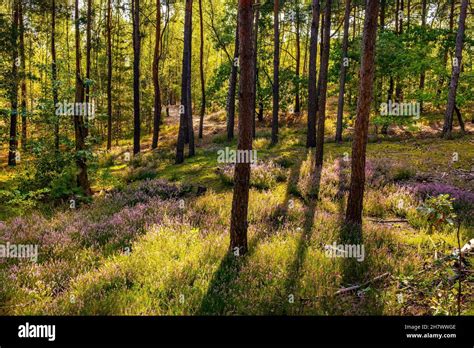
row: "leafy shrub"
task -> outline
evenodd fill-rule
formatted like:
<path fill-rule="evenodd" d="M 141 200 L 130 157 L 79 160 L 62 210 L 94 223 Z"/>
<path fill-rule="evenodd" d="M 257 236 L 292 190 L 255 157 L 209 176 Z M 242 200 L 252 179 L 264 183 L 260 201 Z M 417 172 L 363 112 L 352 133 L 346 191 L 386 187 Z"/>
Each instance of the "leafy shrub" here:
<path fill-rule="evenodd" d="M 463 215 L 467 220 L 472 221 L 474 218 L 474 192 L 466 191 L 450 185 L 442 183 L 420 183 L 408 188 L 422 199 L 435 196 L 444 195 L 449 195 L 452 199 L 453 206 L 458 215 Z"/>
<path fill-rule="evenodd" d="M 440 229 L 444 224 L 453 225 L 454 221 L 453 220 L 456 216 L 454 212 L 453 203 L 454 199 L 447 194 L 442 194 L 435 197 L 428 197 L 422 205 L 418 209 L 423 216 L 425 217 L 431 231 L 433 227 L 436 229 Z"/>
<path fill-rule="evenodd" d="M 474 207 L 474 192 L 466 191 L 456 187 L 449 185 L 441 183 L 420 183 L 412 187 L 413 191 L 422 198 L 426 198 L 429 196 L 436 196 L 440 195 L 445 194 L 449 195 L 453 200 L 455 205 L 465 205 L 469 206 Z"/>
<path fill-rule="evenodd" d="M 75 167 L 68 166 L 63 170 L 56 176 L 52 180 L 50 186 L 51 197 L 54 199 L 59 199 L 76 195 L 81 193 L 81 189 L 77 186 L 76 181 L 76 171 Z"/>
<path fill-rule="evenodd" d="M 395 169 L 393 176 L 394 181 L 405 181 L 415 176 L 416 173 L 415 172 L 412 168 L 406 167 L 400 167 Z"/>

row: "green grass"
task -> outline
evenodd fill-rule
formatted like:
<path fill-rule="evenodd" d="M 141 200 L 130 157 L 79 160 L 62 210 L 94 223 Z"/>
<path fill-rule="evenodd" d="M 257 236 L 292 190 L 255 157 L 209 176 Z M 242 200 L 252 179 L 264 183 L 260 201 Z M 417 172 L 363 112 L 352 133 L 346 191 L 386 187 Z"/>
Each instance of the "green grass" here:
<path fill-rule="evenodd" d="M 97 173 L 96 190 L 123 185 L 131 171 L 143 168 L 155 168 L 156 177 L 180 184 L 207 186 L 205 195 L 186 197 L 186 212 L 167 212 L 162 224 L 144 227 L 143 232 L 132 241 L 130 255 L 120 249 L 112 249 L 106 254 L 99 248 L 73 243 L 42 258 L 38 264 L 21 263 L 12 282 L 8 264 L 0 267 L 0 314 L 143 315 L 241 314 L 344 315 L 456 314 L 456 284 L 451 281 L 453 262 L 441 263 L 435 259 L 449 254 L 457 245 L 455 230 L 446 229 L 429 234 L 426 224 L 416 210 L 417 201 L 393 181 L 381 187 L 368 187 L 366 191 L 362 233 L 366 254 L 364 262 L 354 263 L 347 259 L 326 257 L 324 246 L 341 240 L 346 196 L 338 196 L 339 178 L 331 172 L 330 165 L 351 151 L 350 143 L 325 143 L 325 171 L 317 199 L 306 194 L 302 182 L 309 167 L 303 129 L 282 127 L 279 144 L 270 147 L 268 132 L 259 132 L 260 138 L 254 142 L 260 160 L 273 160 L 285 168 L 286 180 L 272 185 L 270 190 L 252 189 L 250 194 L 249 215 L 249 253 L 238 258 L 228 253 L 232 187 L 224 183 L 217 172 L 217 149 L 235 145 L 235 141 L 229 144 L 220 134 L 206 147 L 198 148 L 197 155 L 176 166 L 171 154 L 145 153 L 133 163 L 125 164 L 118 160 L 113 163 L 105 161 Z M 429 138 L 398 141 L 385 140 L 368 144 L 368 159 L 388 159 L 399 162 L 403 170 L 394 176 L 401 180 L 411 179 L 414 171 L 436 173 L 453 168 L 470 169 L 474 156 L 473 135 L 449 141 Z M 59 230 L 82 210 L 94 220 L 116 213 L 113 203 L 105 201 L 97 206 L 85 206 L 77 212 L 56 212 L 48 221 Z M 474 309 L 468 296 L 473 284 L 472 277 L 464 282 L 463 314 L 474 314 Z M 346 286 L 368 282 L 388 271 L 390 275 L 378 281 L 371 282 L 354 292 L 337 295 L 336 291 Z M 462 225 L 460 239 L 464 242 L 474 237 L 472 226 Z M 16 177 L 15 171 L 2 172 L 3 187 Z M 405 218 L 407 222 L 387 224 L 375 220 Z M 458 152 L 460 161 L 451 163 L 451 152 Z M 459 179 L 458 185 L 469 190 L 468 184 Z M 402 208 L 397 205 L 401 198 L 405 202 Z"/>

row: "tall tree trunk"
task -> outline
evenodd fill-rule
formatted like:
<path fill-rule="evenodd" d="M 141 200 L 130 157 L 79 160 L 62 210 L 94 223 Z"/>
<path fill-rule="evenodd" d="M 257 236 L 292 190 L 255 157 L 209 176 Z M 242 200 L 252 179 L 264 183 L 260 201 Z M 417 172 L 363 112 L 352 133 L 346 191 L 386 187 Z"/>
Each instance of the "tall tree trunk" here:
<path fill-rule="evenodd" d="M 398 0 L 399 2 L 399 12 L 397 12 L 398 20 L 398 35 L 404 34 L 403 33 L 403 22 L 404 4 L 404 0 Z M 403 99 L 403 85 L 399 77 L 397 77 L 396 82 L 395 94 L 395 98 L 396 102 L 401 102 Z"/>
<path fill-rule="evenodd" d="M 387 103 L 388 103 L 392 100 L 394 91 L 394 80 L 392 76 L 390 76 L 389 81 L 389 87 L 387 93 Z M 385 135 L 389 134 L 388 133 L 389 124 L 388 123 L 384 123 L 381 129 L 381 133 Z"/>
<path fill-rule="evenodd" d="M 454 19 L 455 1 L 457 0 L 450 0 L 450 4 L 449 23 L 449 29 L 450 33 L 453 32 L 454 26 Z M 438 84 L 437 94 L 437 98 L 438 100 L 440 96 L 445 82 L 445 75 L 441 74 Z M 444 51 L 443 56 L 443 67 L 446 67 L 447 62 L 448 58 L 448 51 L 447 47 Z"/>
<path fill-rule="evenodd" d="M 462 117 L 461 113 L 458 107 L 455 104 L 454 109 L 454 110 L 456 113 L 460 128 L 463 133 L 465 132 L 465 125 L 463 120 Z"/>
<path fill-rule="evenodd" d="M 26 68 L 25 50 L 24 35 L 25 27 L 24 29 L 23 10 L 23 4 L 21 0 L 19 3 L 19 23 L 20 39 L 20 43 L 19 47 L 20 51 L 21 85 L 20 87 L 21 91 L 21 129 L 21 148 L 25 150 L 27 138 L 27 105 Z"/>
<path fill-rule="evenodd" d="M 370 108 L 373 91 L 373 80 L 375 72 L 375 45 L 377 30 L 377 17 L 379 2 L 378 0 L 368 0 L 366 9 L 364 25 L 361 59 L 359 91 L 359 98 L 357 108 L 357 117 L 355 123 L 354 137 L 352 145 L 351 178 L 349 195 L 345 220 L 349 224 L 362 224 L 362 215 L 365 178 L 366 150 L 368 135 L 368 131 Z"/>
<path fill-rule="evenodd" d="M 411 0 L 407 0 L 407 31 L 411 30 L 410 29 L 411 13 Z"/>
<path fill-rule="evenodd" d="M 316 166 L 322 166 L 323 162 L 324 133 L 325 129 L 325 120 L 326 106 L 328 74 L 329 55 L 330 45 L 331 12 L 332 0 L 327 0 L 324 16 L 325 17 L 324 26 L 322 57 L 318 82 L 320 86 L 318 104 L 317 134 L 316 141 L 316 160 L 315 162 Z"/>
<path fill-rule="evenodd" d="M 379 76 L 377 83 L 377 89 L 376 106 L 376 110 L 379 110 L 382 102 L 382 100 L 384 80 L 383 76 Z M 385 30 L 386 5 L 386 0 L 381 0 L 379 15 L 380 14 L 380 26 L 379 30 L 381 31 Z M 388 128 L 385 124 L 383 127 L 382 125 L 382 131 L 386 133 L 388 132 Z M 375 125 L 375 133 L 377 137 L 378 135 L 378 127 L 379 126 Z"/>
<path fill-rule="evenodd" d="M 395 32 L 398 33 L 399 33 L 399 16 L 400 4 L 400 0 L 396 0 L 395 3 L 396 6 L 395 11 Z"/>
<path fill-rule="evenodd" d="M 254 27 L 253 50 L 254 86 L 253 86 L 254 90 L 252 108 L 253 112 L 253 129 L 252 131 L 254 139 L 256 136 L 256 110 L 257 92 L 258 70 L 258 33 L 259 25 L 260 9 L 260 5 L 259 0 L 256 0 L 256 3 L 254 4 L 255 20 Z M 261 123 L 263 120 L 263 115 L 258 119 Z"/>
<path fill-rule="evenodd" d="M 16 156 L 18 144 L 17 132 L 18 108 L 18 66 L 20 65 L 18 59 L 18 38 L 19 16 L 19 0 L 13 0 L 13 16 L 10 39 L 11 39 L 12 62 L 11 81 L 9 95 L 11 109 L 10 118 L 10 136 L 9 143 L 8 166 L 16 166 Z"/>
<path fill-rule="evenodd" d="M 231 73 L 229 83 L 229 87 L 227 99 L 227 139 L 231 141 L 234 137 L 235 111 L 235 103 L 236 87 L 238 70 L 239 62 L 239 36 L 238 29 L 239 25 L 237 19 L 236 31 L 235 35 L 234 58 L 231 68 Z"/>
<path fill-rule="evenodd" d="M 304 51 L 303 62 L 303 66 L 302 75 L 303 77 L 307 76 L 308 58 L 308 50 L 310 38 L 310 31 L 311 25 L 307 25 L 306 20 L 305 22 L 306 29 L 305 33 L 304 46 L 303 53 Z M 303 105 L 306 101 L 303 97 Z"/>
<path fill-rule="evenodd" d="M 427 4 L 426 0 L 422 0 L 421 19 L 421 23 L 423 30 L 426 26 Z M 419 92 L 423 92 L 425 84 L 425 72 L 424 70 L 420 73 L 419 86 Z M 420 103 L 420 113 L 424 112 L 423 111 L 423 100 L 421 100 Z"/>
<path fill-rule="evenodd" d="M 457 89 L 461 67 L 462 59 L 462 50 L 464 41 L 465 25 L 466 18 L 467 12 L 468 0 L 463 0 L 461 4 L 461 9 L 459 17 L 458 32 L 457 30 L 456 42 L 455 55 L 453 60 L 452 71 L 447 106 L 445 113 L 444 122 L 442 133 L 443 137 L 447 138 L 447 139 L 451 138 L 451 134 L 453 125 L 453 113 L 455 106 Z"/>
<path fill-rule="evenodd" d="M 176 159 L 177 164 L 184 162 L 184 147 L 186 139 L 193 131 L 192 126 L 189 130 L 189 120 L 192 120 L 191 99 L 190 93 L 191 87 L 190 85 L 191 81 L 190 77 L 191 73 L 190 69 L 191 67 L 191 44 L 192 22 L 192 0 L 186 0 L 184 31 L 184 40 L 183 53 L 182 70 L 181 93 L 180 118 L 180 123 L 178 137 Z M 190 143 L 190 152 L 191 150 L 191 141 Z"/>
<path fill-rule="evenodd" d="M 134 136 L 133 153 L 137 155 L 140 151 L 140 51 L 141 45 L 140 40 L 140 0 L 132 0 L 133 31 L 133 51 L 134 55 L 133 70 L 133 98 L 134 120 Z"/>
<path fill-rule="evenodd" d="M 308 99 L 307 134 L 306 147 L 316 147 L 316 126 L 317 104 L 316 86 L 317 74 L 316 64 L 317 58 L 317 49 L 319 25 L 320 8 L 320 4 L 319 0 L 312 0 L 312 16 L 311 27 L 310 50 L 309 66 L 308 89 Z"/>
<path fill-rule="evenodd" d="M 390 75 L 389 80 L 389 87 L 387 93 L 388 97 L 387 98 L 387 103 L 393 100 L 393 95 L 395 88 L 395 83 L 394 79 L 392 75 Z M 396 0 L 395 21 L 395 33 L 399 34 L 399 16 L 400 0 Z M 382 134 L 387 135 L 388 133 L 389 124 L 387 120 L 387 123 L 383 124 L 381 131 Z"/>
<path fill-rule="evenodd" d="M 56 1 L 52 0 L 51 13 L 52 20 L 51 33 L 51 52 L 52 60 L 51 64 L 52 74 L 52 87 L 53 101 L 55 108 L 59 101 L 58 90 L 57 71 L 55 38 L 56 36 L 55 32 L 56 22 Z M 59 152 L 59 132 L 60 116 L 55 114 L 54 123 L 55 150 Z"/>
<path fill-rule="evenodd" d="M 186 98 L 187 106 L 186 108 L 187 112 L 187 128 L 188 150 L 188 154 L 190 158 L 195 155 L 194 135 L 193 120 L 192 98 L 191 91 L 191 78 L 192 44 L 192 0 L 190 4 L 186 9 L 187 13 L 189 13 L 188 19 L 189 31 L 188 45 L 189 45 L 188 65 L 187 74 L 187 82 L 186 86 L 187 90 L 187 100 Z"/>
<path fill-rule="evenodd" d="M 153 66 L 152 73 L 153 77 L 154 93 L 154 115 L 153 128 L 152 145 L 152 149 L 156 149 L 158 145 L 158 140 L 160 127 L 161 117 L 161 95 L 159 79 L 159 70 L 161 34 L 161 9 L 160 0 L 156 0 L 156 17 L 155 40 Z"/>
<path fill-rule="evenodd" d="M 87 0 L 87 8 L 86 41 L 86 80 L 87 82 L 85 88 L 85 100 L 87 106 L 90 101 L 90 80 L 91 58 L 91 37 L 92 7 L 91 0 Z M 89 133 L 89 129 L 90 125 L 89 123 L 89 119 L 91 115 L 88 114 L 89 107 L 86 107 L 85 128 L 85 136 L 87 137 Z"/>
<path fill-rule="evenodd" d="M 300 58 L 301 54 L 300 49 L 300 13 L 298 5 L 298 0 L 296 2 L 297 9 L 296 12 L 295 24 L 296 26 L 296 48 L 295 46 L 296 52 L 296 69 L 295 73 L 296 77 L 296 86 L 295 105 L 294 112 L 297 114 L 301 113 L 300 112 L 300 85 L 299 87 L 300 81 L 299 83 L 300 77 Z"/>
<path fill-rule="evenodd" d="M 356 24 L 357 20 L 356 20 L 358 12 L 358 9 L 357 2 L 355 2 L 353 8 L 354 6 L 353 17 L 354 19 L 352 25 L 352 39 L 353 43 L 355 41 L 356 33 Z M 356 98 L 353 98 L 353 90 L 352 88 L 353 87 L 349 88 L 348 98 L 349 106 L 352 107 L 354 103 L 354 100 L 357 100 L 357 96 Z M 350 116 L 351 121 L 352 120 L 352 116 Z"/>
<path fill-rule="evenodd" d="M 241 41 L 239 52 L 241 58 L 240 65 L 239 94 L 239 120 L 238 125 L 239 129 L 238 150 L 252 151 L 252 127 L 253 83 L 254 74 L 253 65 L 253 54 L 252 31 L 253 23 L 252 4 L 252 0 L 239 0 L 238 20 L 239 26 L 239 34 Z M 230 230 L 230 251 L 235 254 L 242 255 L 248 251 L 247 240 L 249 188 L 250 176 L 250 162 L 246 163 L 235 163 L 234 186 Z"/>
<path fill-rule="evenodd" d="M 381 30 L 385 29 L 385 25 L 386 7 L 386 1 L 388 0 L 381 0 L 380 18 L 380 28 Z"/>
<path fill-rule="evenodd" d="M 112 37 L 111 33 L 112 9 L 112 0 L 108 0 L 107 13 L 107 111 L 108 115 L 107 122 L 107 150 L 111 150 L 112 138 L 112 76 Z"/>
<path fill-rule="evenodd" d="M 264 114 L 263 106 L 263 102 L 261 101 L 259 101 L 259 109 L 257 117 L 259 121 L 259 122 L 263 122 L 263 112 Z"/>
<path fill-rule="evenodd" d="M 271 143 L 275 145 L 278 141 L 279 124 L 279 76 L 280 56 L 279 52 L 280 48 L 279 31 L 279 0 L 274 0 L 274 47 L 273 70 L 273 98 L 272 121 L 272 132 Z"/>
<path fill-rule="evenodd" d="M 205 88 L 204 65 L 203 61 L 204 59 L 204 34 L 203 17 L 202 4 L 202 0 L 199 0 L 199 9 L 200 31 L 200 71 L 201 93 L 201 102 L 200 117 L 199 132 L 198 136 L 201 140 L 203 137 L 203 125 L 205 112 L 206 102 Z"/>
<path fill-rule="evenodd" d="M 320 39 L 319 62 L 320 67 L 319 74 L 321 73 L 321 64 L 323 57 L 323 46 L 324 30 L 324 26 L 325 20 L 324 11 L 321 11 L 320 35 Z M 316 112 L 318 111 L 319 105 L 319 100 L 321 88 L 321 80 L 318 75 L 317 89 L 316 92 Z M 317 124 L 317 119 L 316 122 Z"/>
<path fill-rule="evenodd" d="M 344 100 L 344 96 L 346 73 L 346 68 L 345 59 L 348 62 L 347 54 L 348 48 L 349 22 L 351 2 L 350 0 L 346 0 L 345 3 L 344 26 L 343 40 L 342 49 L 342 58 L 340 74 L 340 79 L 339 96 L 338 103 L 337 120 L 335 140 L 337 142 L 342 142 L 342 126 L 343 116 Z"/>
<path fill-rule="evenodd" d="M 75 139 L 76 157 L 76 164 L 78 169 L 77 180 L 78 186 L 81 187 L 85 195 L 88 196 L 92 194 L 90 187 L 87 170 L 87 165 L 85 152 L 86 148 L 85 143 L 85 128 L 83 115 L 79 112 L 78 112 L 76 107 L 74 118 Z M 75 0 L 75 46 L 76 56 L 75 61 L 76 65 L 75 94 L 75 105 L 83 104 L 84 100 L 84 85 L 81 73 L 80 35 L 79 26 L 79 1 Z"/>

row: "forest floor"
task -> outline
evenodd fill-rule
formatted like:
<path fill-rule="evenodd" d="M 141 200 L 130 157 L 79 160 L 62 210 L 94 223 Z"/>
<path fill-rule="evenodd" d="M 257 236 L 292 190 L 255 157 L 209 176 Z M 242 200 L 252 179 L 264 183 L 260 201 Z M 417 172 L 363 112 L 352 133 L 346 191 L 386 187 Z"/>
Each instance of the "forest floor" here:
<path fill-rule="evenodd" d="M 95 195 L 93 201 L 79 201 L 76 209 L 70 209 L 67 201 L 53 207 L 47 202 L 0 207 L 0 243 L 39 244 L 39 262 L 9 260 L 0 262 L 0 314 L 129 315 L 193 315 L 197 314 L 256 315 L 268 314 L 307 315 L 390 315 L 457 314 L 460 302 L 462 314 L 474 314 L 472 256 L 465 255 L 462 273 L 451 252 L 474 237 L 474 125 L 466 123 L 468 133 L 450 140 L 439 139 L 438 133 L 442 115 L 436 113 L 411 133 L 394 126 L 389 135 L 369 140 L 363 231 L 364 261 L 327 257 L 326 247 L 341 240 L 350 173 L 350 140 L 337 145 L 328 136 L 322 172 L 315 176 L 312 151 L 305 149 L 305 120 L 295 120 L 291 126 L 282 126 L 278 145 L 270 146 L 270 128 L 259 125 L 254 145 L 259 161 L 252 169 L 249 209 L 249 253 L 239 258 L 228 252 L 230 215 L 232 196 L 232 165 L 217 162 L 217 151 L 226 147 L 235 148 L 236 141 L 227 142 L 223 112 L 206 116 L 204 141 L 196 138 L 197 154 L 180 165 L 174 164 L 177 111 L 172 109 L 171 116 L 164 119 L 158 150 L 151 151 L 143 136 L 143 154 L 126 162 L 126 152 L 131 150 L 130 143 L 122 142 L 109 153 L 100 153 L 91 178 Z M 431 229 L 418 208 L 426 197 L 446 192 L 456 197 L 455 206 L 460 222 L 458 242 L 457 223 Z M 0 190 L 15 190 L 21 172 L 28 169 L 1 168 Z M 459 273 L 463 295 L 458 299 Z M 333 129 L 333 118 L 328 118 L 327 127 Z"/>

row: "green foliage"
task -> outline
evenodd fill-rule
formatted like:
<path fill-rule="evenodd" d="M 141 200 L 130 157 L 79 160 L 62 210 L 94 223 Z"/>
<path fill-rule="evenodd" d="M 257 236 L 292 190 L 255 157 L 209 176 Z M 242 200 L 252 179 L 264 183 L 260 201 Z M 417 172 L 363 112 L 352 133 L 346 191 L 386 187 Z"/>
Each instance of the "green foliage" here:
<path fill-rule="evenodd" d="M 81 193 L 81 189 L 77 186 L 76 181 L 77 170 L 74 166 L 70 166 L 65 168 L 59 173 L 53 177 L 50 186 L 50 190 L 51 198 L 56 199 L 60 199 L 73 196 Z"/>
<path fill-rule="evenodd" d="M 224 108 L 226 104 L 228 82 L 231 70 L 231 66 L 230 62 L 226 61 L 216 68 L 212 77 L 207 83 L 206 87 L 207 101 L 208 105 L 212 105 L 213 107 L 217 107 Z"/>
<path fill-rule="evenodd" d="M 405 181 L 415 176 L 416 173 L 413 168 L 409 167 L 396 167 L 393 176 L 393 180 L 396 181 Z"/>
<path fill-rule="evenodd" d="M 456 214 L 454 213 L 453 200 L 448 194 L 442 194 L 435 197 L 431 197 L 427 198 L 423 204 L 418 208 L 419 212 L 424 216 L 431 229 L 433 228 L 438 229 L 447 224 L 452 226 L 454 223 L 454 218 L 456 218 Z"/>

